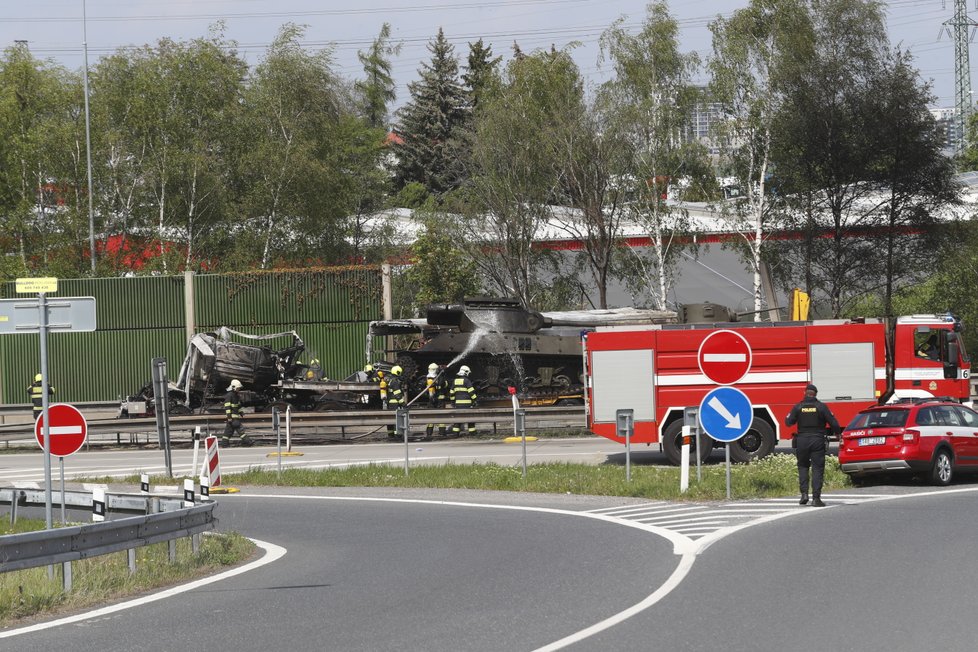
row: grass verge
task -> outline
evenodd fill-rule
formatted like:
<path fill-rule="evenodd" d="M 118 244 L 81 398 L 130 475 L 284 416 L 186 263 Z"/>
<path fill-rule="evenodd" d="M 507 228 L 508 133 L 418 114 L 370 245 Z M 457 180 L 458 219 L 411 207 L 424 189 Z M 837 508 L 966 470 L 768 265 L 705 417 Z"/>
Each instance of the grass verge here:
<path fill-rule="evenodd" d="M 371 487 L 442 488 L 635 497 L 651 499 L 700 501 L 726 500 L 726 465 L 714 464 L 702 466 L 702 481 L 697 482 L 695 468 L 690 469 L 690 488 L 685 494 L 679 491 L 680 469 L 676 467 L 631 466 L 631 482 L 626 481 L 624 467 L 620 465 L 596 465 L 564 463 L 545 463 L 529 465 L 524 480 L 521 466 L 503 466 L 492 463 L 464 465 L 454 464 L 412 466 L 406 477 L 402 465 L 373 465 L 321 470 L 287 469 L 278 474 L 277 470 L 253 468 L 246 472 L 222 475 L 223 486 Z M 746 464 L 731 465 L 731 495 L 734 500 L 793 495 L 799 493 L 795 455 L 780 453 Z M 851 487 L 851 482 L 841 470 L 836 456 L 826 458 L 825 491 Z M 175 480 L 159 477 L 158 482 L 172 484 Z M 131 483 L 140 482 L 137 475 L 123 481 Z"/>
<path fill-rule="evenodd" d="M 67 593 L 62 590 L 61 565 L 55 565 L 54 579 L 49 579 L 47 567 L 0 573 L 0 629 L 23 623 L 36 616 L 50 617 L 108 603 L 144 592 L 211 575 L 223 568 L 236 565 L 250 558 L 255 553 L 255 544 L 236 532 L 203 536 L 198 553 L 194 556 L 189 539 L 177 539 L 176 563 L 169 563 L 167 543 L 162 543 L 138 548 L 136 552 L 136 573 L 130 575 L 126 551 L 74 562 L 72 568 L 72 590 Z M 21 519 L 11 528 L 8 517 L 0 526 L 0 535 L 44 529 L 44 521 Z"/>

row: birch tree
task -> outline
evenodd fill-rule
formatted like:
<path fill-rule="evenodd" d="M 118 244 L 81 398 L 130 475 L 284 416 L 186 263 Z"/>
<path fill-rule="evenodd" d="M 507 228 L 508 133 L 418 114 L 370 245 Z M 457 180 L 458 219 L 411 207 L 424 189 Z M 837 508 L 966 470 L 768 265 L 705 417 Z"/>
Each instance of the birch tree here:
<path fill-rule="evenodd" d="M 791 65 L 799 50 L 808 47 L 813 38 L 813 31 L 806 11 L 800 0 L 752 0 L 746 8 L 738 10 L 729 18 L 718 17 L 710 26 L 713 36 L 713 57 L 709 60 L 711 98 L 720 104 L 722 111 L 721 142 L 738 184 L 743 192 L 743 200 L 736 202 L 729 216 L 742 235 L 748 251 L 748 262 L 753 273 L 754 311 L 756 320 L 760 319 L 762 306 L 761 264 L 763 248 L 772 207 L 768 181 L 770 176 L 774 118 L 784 99 L 780 75 L 782 66 Z"/>
<path fill-rule="evenodd" d="M 666 2 L 652 2 L 647 7 L 646 17 L 638 34 L 631 34 L 625 29 L 623 20 L 618 21 L 601 37 L 602 52 L 614 67 L 615 77 L 602 88 L 601 103 L 609 116 L 609 131 L 619 135 L 615 142 L 626 157 L 619 172 L 620 183 L 633 199 L 627 206 L 627 217 L 644 229 L 652 245 L 649 258 L 635 254 L 645 287 L 656 309 L 667 310 L 667 297 L 672 285 L 675 261 L 681 248 L 681 237 L 689 229 L 688 216 L 682 205 L 684 184 L 679 182 L 698 183 L 708 168 L 703 147 L 687 137 L 691 113 L 699 97 L 690 81 L 699 64 L 697 54 L 679 52 L 677 21 L 670 15 Z M 667 203 L 667 193 L 676 201 Z"/>

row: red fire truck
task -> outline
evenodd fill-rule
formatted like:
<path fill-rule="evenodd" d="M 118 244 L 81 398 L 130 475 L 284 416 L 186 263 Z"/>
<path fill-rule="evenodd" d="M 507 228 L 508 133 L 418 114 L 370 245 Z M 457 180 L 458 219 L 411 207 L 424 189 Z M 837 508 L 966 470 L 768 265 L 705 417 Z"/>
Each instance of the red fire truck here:
<path fill-rule="evenodd" d="M 633 443 L 659 444 L 672 462 L 679 463 L 684 408 L 699 406 L 707 392 L 726 384 L 742 391 L 749 399 L 754 419 L 742 438 L 730 444 L 732 461 L 744 462 L 770 454 L 779 440 L 789 440 L 794 432 L 783 423 L 792 406 L 803 397 L 805 385 L 813 382 L 819 389 L 818 397 L 830 407 L 843 427 L 863 407 L 902 398 L 939 396 L 970 402 L 970 362 L 961 339 L 962 323 L 952 315 L 913 315 L 892 320 L 862 319 L 795 322 L 738 322 L 718 324 L 669 324 L 642 326 L 601 327 L 584 335 L 587 417 L 591 431 L 624 444 L 616 429 L 617 410 L 632 408 L 634 421 Z M 716 444 L 704 434 L 698 453 L 704 459 Z"/>

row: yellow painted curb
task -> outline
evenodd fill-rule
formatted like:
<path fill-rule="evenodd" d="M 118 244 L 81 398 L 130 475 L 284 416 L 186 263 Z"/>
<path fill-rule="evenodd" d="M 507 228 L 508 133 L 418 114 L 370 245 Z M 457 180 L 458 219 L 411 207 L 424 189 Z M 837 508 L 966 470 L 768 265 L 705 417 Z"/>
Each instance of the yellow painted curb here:
<path fill-rule="evenodd" d="M 266 457 L 271 458 L 271 457 L 304 456 L 304 453 L 300 452 L 283 452 L 280 454 L 277 452 L 271 452 L 266 455 Z"/>
<path fill-rule="evenodd" d="M 504 442 L 509 443 L 518 443 L 523 441 L 523 438 L 519 437 L 512 436 L 504 438 Z M 539 439 L 534 436 L 527 436 L 525 441 L 536 441 Z"/>
<path fill-rule="evenodd" d="M 231 487 L 214 487 L 209 489 L 209 494 L 221 494 L 238 493 L 241 491 L 237 488 Z"/>

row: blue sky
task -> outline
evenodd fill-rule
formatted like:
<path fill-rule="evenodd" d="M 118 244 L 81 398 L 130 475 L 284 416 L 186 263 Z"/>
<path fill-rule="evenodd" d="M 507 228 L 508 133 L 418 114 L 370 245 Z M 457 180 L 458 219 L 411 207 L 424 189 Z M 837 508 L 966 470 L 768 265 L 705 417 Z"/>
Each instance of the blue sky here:
<path fill-rule="evenodd" d="M 574 56 L 583 73 L 595 83 L 604 80 L 607 71 L 598 64 L 598 35 L 620 16 L 626 16 L 626 25 L 638 26 L 644 16 L 646 0 L 500 0 L 448 2 L 444 0 L 366 0 L 348 1 L 279 0 L 84 0 L 88 20 L 82 21 L 83 0 L 0 0 L 0 46 L 5 47 L 24 39 L 37 57 L 53 59 L 72 70 L 83 68 L 83 26 L 87 31 L 90 66 L 95 64 L 98 57 L 121 46 L 153 43 L 160 38 L 189 39 L 208 35 L 208 26 L 223 18 L 226 37 L 237 41 L 241 52 L 254 64 L 284 22 L 308 25 L 304 42 L 309 48 L 320 49 L 333 45 L 338 72 L 350 79 L 361 73 L 356 51 L 367 48 L 385 22 L 391 23 L 394 40 L 402 43 L 401 54 L 394 61 L 394 74 L 399 85 L 397 105 L 407 98 L 406 84 L 415 78 L 420 62 L 429 58 L 425 47 L 441 26 L 463 59 L 469 43 L 481 37 L 499 54 L 509 57 L 514 40 L 526 51 L 579 42 Z M 945 8 L 940 0 L 896 0 L 886 3 L 891 42 L 910 50 L 924 79 L 931 80 L 940 107 L 954 105 L 954 58 L 952 38 L 940 31 L 943 22 L 952 18 L 954 0 L 948 0 Z M 680 24 L 683 51 L 697 51 L 704 60 L 711 52 L 709 22 L 719 14 L 726 16 L 747 4 L 747 0 L 675 0 L 668 5 Z M 978 18 L 973 2 L 967 2 L 973 18 Z"/>

